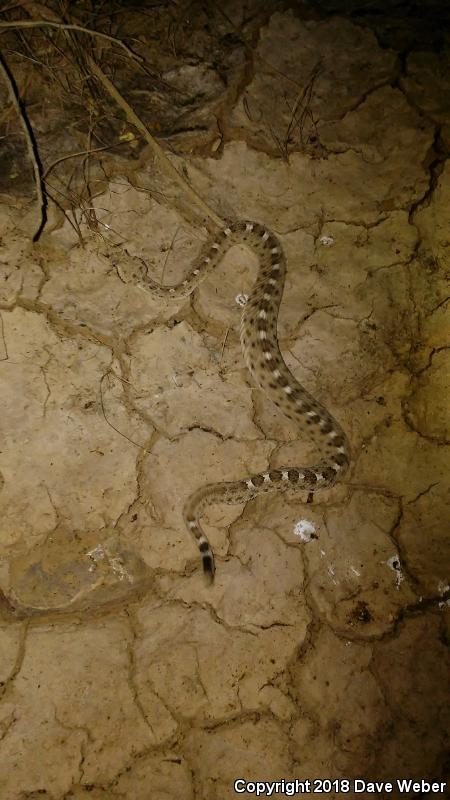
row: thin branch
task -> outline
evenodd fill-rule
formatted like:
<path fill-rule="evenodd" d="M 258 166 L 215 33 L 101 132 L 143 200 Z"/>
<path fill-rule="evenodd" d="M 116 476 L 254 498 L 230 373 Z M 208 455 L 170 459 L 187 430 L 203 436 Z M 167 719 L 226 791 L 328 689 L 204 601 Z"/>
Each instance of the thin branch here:
<path fill-rule="evenodd" d="M 32 240 L 36 242 L 39 238 L 46 223 L 47 219 L 47 197 L 45 191 L 42 166 L 35 137 L 19 94 L 18 87 L 10 70 L 2 55 L 0 53 L 0 71 L 8 88 L 11 99 L 19 118 L 24 133 L 29 156 L 32 163 L 36 189 L 37 198 L 40 210 L 41 220 Z"/>
<path fill-rule="evenodd" d="M 49 173 L 60 163 L 73 158 L 89 156 L 95 153 L 107 150 L 111 150 L 115 146 L 123 144 L 127 144 L 130 142 L 119 142 L 114 145 L 106 145 L 88 150 L 84 150 L 67 154 L 58 158 L 47 167 L 43 175 L 44 180 L 48 177 Z"/>
<path fill-rule="evenodd" d="M 177 226 L 174 233 L 169 247 L 166 254 L 164 261 L 161 277 L 161 283 L 164 283 L 165 273 L 166 268 L 169 257 L 171 252 L 173 252 L 174 244 L 179 231 L 179 226 Z"/>
<path fill-rule="evenodd" d="M 116 427 L 114 425 L 108 418 L 106 412 L 104 402 L 103 383 L 110 373 L 117 377 L 111 369 L 108 369 L 107 372 L 102 375 L 99 386 L 100 392 L 100 400 L 102 413 L 106 423 L 116 432 L 135 446 L 147 452 L 147 448 L 132 439 L 125 434 Z M 124 379 L 119 378 L 120 381 Z"/>
<path fill-rule="evenodd" d="M 111 35 L 106 34 L 93 29 L 88 28 L 75 24 L 69 24 L 45 20 L 25 20 L 23 21 L 0 22 L 0 29 L 28 28 L 43 27 L 50 27 L 56 29 L 71 31 L 76 31 L 87 34 L 91 36 L 98 37 L 118 45 L 127 53 L 129 57 L 141 63 L 144 63 L 144 58 L 136 53 L 121 40 Z"/>

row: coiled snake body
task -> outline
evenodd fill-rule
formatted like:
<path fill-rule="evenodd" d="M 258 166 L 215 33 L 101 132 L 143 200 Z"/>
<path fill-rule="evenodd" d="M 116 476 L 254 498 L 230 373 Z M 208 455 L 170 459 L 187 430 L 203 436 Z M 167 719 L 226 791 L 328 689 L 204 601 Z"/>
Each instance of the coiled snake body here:
<path fill-rule="evenodd" d="M 245 362 L 257 383 L 267 395 L 317 446 L 319 460 L 315 465 L 307 467 L 283 467 L 266 471 L 235 481 L 210 484 L 200 488 L 188 498 L 183 511 L 184 520 L 188 530 L 195 538 L 201 554 L 204 572 L 212 579 L 215 571 L 213 551 L 200 523 L 200 518 L 205 506 L 212 502 L 232 504 L 244 503 L 263 493 L 292 489 L 313 491 L 332 486 L 347 470 L 350 460 L 350 448 L 343 430 L 327 410 L 294 377 L 283 360 L 277 340 L 277 319 L 285 281 L 286 261 L 281 244 L 274 234 L 258 223 L 238 221 L 230 223 L 207 241 L 186 279 L 175 286 L 162 286 L 153 281 L 146 273 L 140 272 L 137 284 L 156 295 L 177 297 L 188 295 L 221 260 L 231 246 L 243 243 L 257 254 L 259 261 L 259 269 L 255 285 L 243 309 L 240 330 L 240 339 Z"/>

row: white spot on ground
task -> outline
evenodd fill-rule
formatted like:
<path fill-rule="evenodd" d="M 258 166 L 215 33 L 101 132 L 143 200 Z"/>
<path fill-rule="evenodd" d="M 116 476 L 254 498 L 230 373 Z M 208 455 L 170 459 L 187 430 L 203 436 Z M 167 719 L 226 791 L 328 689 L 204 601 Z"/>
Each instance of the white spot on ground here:
<path fill-rule="evenodd" d="M 386 562 L 390 569 L 396 573 L 396 586 L 398 590 L 404 579 L 404 576 L 402 571 L 400 559 L 397 553 L 391 557 Z"/>
<path fill-rule="evenodd" d="M 334 245 L 335 241 L 334 237 L 324 235 L 319 238 L 319 241 L 322 246 L 329 247 Z"/>
<path fill-rule="evenodd" d="M 109 543 L 99 543 L 96 547 L 86 553 L 86 556 L 91 559 L 92 563 L 89 568 L 89 572 L 94 572 L 99 568 L 100 562 L 105 562 L 114 574 L 121 580 L 127 580 L 130 584 L 134 581 L 133 577 L 126 569 L 121 556 L 113 551 L 116 549 L 111 547 Z"/>
<path fill-rule="evenodd" d="M 294 532 L 294 535 L 298 536 L 302 541 L 307 542 L 311 541 L 315 537 L 312 535 L 316 533 L 315 525 L 309 520 L 305 519 L 301 519 L 295 524 L 293 532 Z"/>
<path fill-rule="evenodd" d="M 134 579 L 125 568 L 123 561 L 119 556 L 109 557 L 109 563 L 113 572 L 119 577 L 119 580 L 126 580 L 131 583 L 134 582 Z"/>
<path fill-rule="evenodd" d="M 443 582 L 445 581 L 440 581 L 437 588 L 440 595 L 443 596 L 450 591 L 450 584 Z M 450 607 L 450 598 L 439 602 L 438 605 L 439 608 Z"/>
<path fill-rule="evenodd" d="M 87 552 L 86 555 L 94 562 L 89 568 L 90 573 L 96 569 L 95 564 L 106 557 L 106 553 L 102 544 L 98 544 L 95 548 Z"/>

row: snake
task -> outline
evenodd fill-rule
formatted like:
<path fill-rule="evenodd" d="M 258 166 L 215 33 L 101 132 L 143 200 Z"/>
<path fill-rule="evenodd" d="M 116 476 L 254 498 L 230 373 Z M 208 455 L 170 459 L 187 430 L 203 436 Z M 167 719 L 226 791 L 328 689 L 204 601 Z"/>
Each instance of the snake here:
<path fill-rule="evenodd" d="M 221 261 L 230 248 L 235 245 L 244 245 L 256 254 L 258 261 L 258 273 L 250 294 L 243 305 L 240 326 L 240 342 L 245 363 L 255 382 L 286 417 L 295 422 L 299 435 L 304 435 L 314 444 L 317 451 L 317 463 L 310 466 L 288 466 L 271 469 L 233 481 L 224 481 L 204 485 L 189 495 L 183 509 L 183 519 L 189 534 L 194 537 L 199 549 L 205 576 L 212 582 L 215 574 L 215 561 L 212 548 L 200 521 L 204 510 L 211 503 L 243 504 L 263 494 L 291 490 L 314 492 L 331 487 L 342 478 L 350 465 L 351 453 L 347 436 L 329 411 L 300 384 L 286 364 L 280 351 L 277 332 L 278 318 L 284 287 L 287 267 L 286 258 L 279 238 L 261 223 L 247 221 L 228 221 L 222 229 L 208 237 L 185 279 L 173 286 L 159 284 L 151 278 L 145 265 L 135 268 L 132 277 L 136 285 L 156 296 L 177 298 L 188 296 Z"/>

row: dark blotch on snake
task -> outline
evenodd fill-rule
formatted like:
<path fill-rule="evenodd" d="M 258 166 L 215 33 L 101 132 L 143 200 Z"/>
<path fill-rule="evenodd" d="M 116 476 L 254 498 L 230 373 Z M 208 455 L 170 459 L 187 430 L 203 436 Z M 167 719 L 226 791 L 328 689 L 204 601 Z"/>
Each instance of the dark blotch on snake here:
<path fill-rule="evenodd" d="M 305 480 L 311 483 L 315 483 L 317 482 L 317 478 L 315 474 L 312 470 L 308 469 L 303 470 Z"/>
<path fill-rule="evenodd" d="M 282 479 L 281 471 L 273 470 L 269 472 L 269 474 L 270 480 L 275 483 L 280 482 Z"/>
<path fill-rule="evenodd" d="M 261 475 L 257 475 L 251 478 L 251 480 L 255 487 L 258 487 L 262 485 L 264 481 L 263 477 Z"/>
<path fill-rule="evenodd" d="M 214 570 L 213 569 L 213 559 L 212 557 L 208 555 L 208 556 L 203 555 L 202 557 L 203 567 L 204 573 L 211 577 L 212 578 Z"/>

